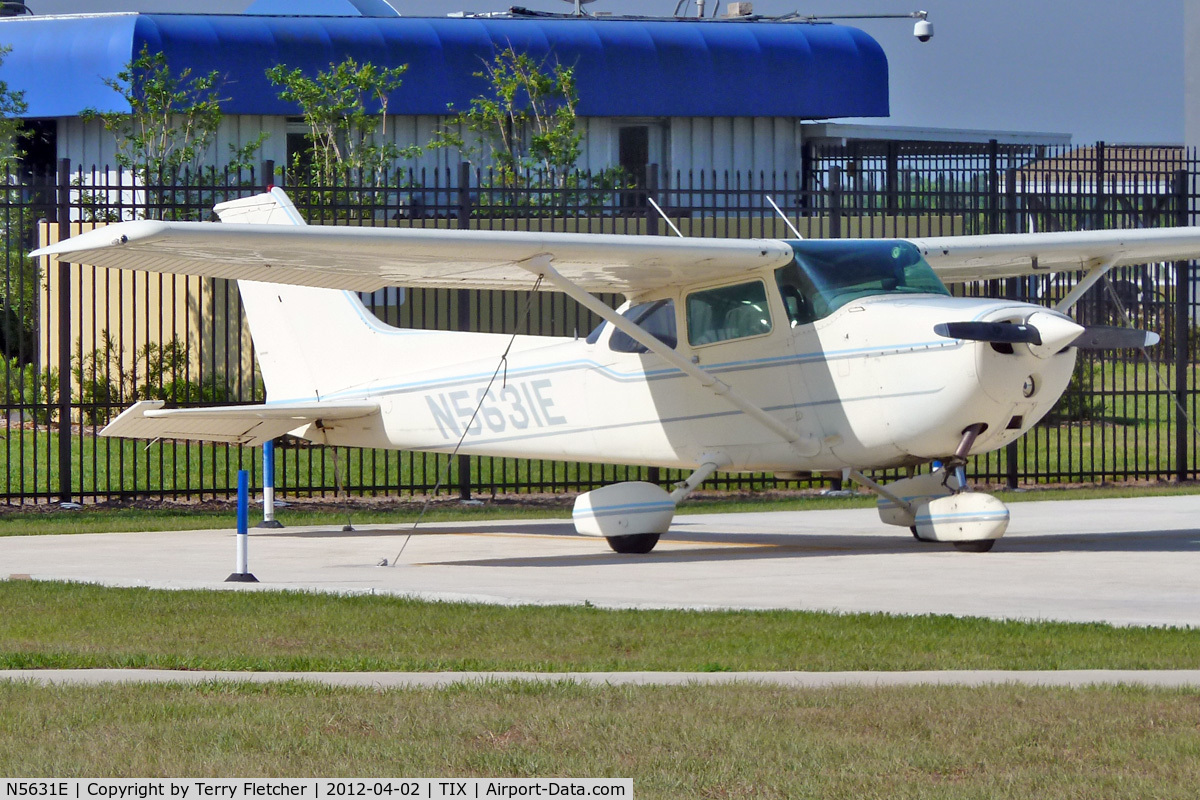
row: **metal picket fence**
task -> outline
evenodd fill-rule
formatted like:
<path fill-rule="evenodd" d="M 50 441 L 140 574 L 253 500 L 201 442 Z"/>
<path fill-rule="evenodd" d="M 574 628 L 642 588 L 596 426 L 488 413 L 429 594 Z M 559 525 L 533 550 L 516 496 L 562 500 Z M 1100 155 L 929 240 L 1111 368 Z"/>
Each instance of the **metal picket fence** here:
<path fill-rule="evenodd" d="M 95 436 L 101 426 L 136 399 L 159 397 L 182 406 L 262 400 L 263 391 L 235 287 L 214 279 L 127 273 L 28 259 L 33 247 L 109 222 L 136 218 L 210 219 L 212 204 L 282 184 L 311 223 L 536 230 L 674 235 L 667 219 L 685 235 L 790 238 L 793 225 L 805 236 L 842 237 L 939 235 L 1177 225 L 1195 221 L 1197 155 L 1182 148 L 1020 146 L 881 142 L 837 147 L 805 147 L 801 170 L 784 174 L 649 171 L 643 186 L 585 174 L 524 176 L 516 183 L 464 164 L 452 170 L 345 176 L 333 186 L 293 185 L 275 164 L 237 174 L 210 170 L 137 180 L 117 169 L 60 164 L 56 174 L 10 173 L 0 204 L 6 242 L 0 341 L 5 356 L 3 503 L 230 497 L 240 468 L 250 470 L 256 487 L 262 478 L 258 451 L 231 445 L 109 440 Z M 1106 353 L 1081 355 L 1075 381 L 1057 409 L 1017 444 L 975 459 L 971 471 L 975 481 L 1012 485 L 1144 480 L 1187 480 L 1196 478 L 1197 289 L 1189 261 L 1122 269 L 1086 296 L 1077 312 L 1089 321 L 1150 327 L 1163 337 L 1148 356 Z M 479 495 L 575 492 L 618 480 L 678 481 L 673 470 L 377 450 L 345 450 L 285 440 L 277 450 L 276 491 L 282 496 L 330 496 L 340 481 L 352 495 L 405 496 L 434 492 Z M 369 308 L 390 325 L 513 333 L 526 298 L 515 292 L 395 288 L 363 297 Z M 519 332 L 585 336 L 598 321 L 560 293 L 538 295 Z M 967 293 L 1050 301 L 1071 290 L 1073 276 L 1040 277 L 961 287 Z M 828 485 L 837 475 L 779 483 L 768 475 L 718 475 L 705 486 L 733 490 Z"/>

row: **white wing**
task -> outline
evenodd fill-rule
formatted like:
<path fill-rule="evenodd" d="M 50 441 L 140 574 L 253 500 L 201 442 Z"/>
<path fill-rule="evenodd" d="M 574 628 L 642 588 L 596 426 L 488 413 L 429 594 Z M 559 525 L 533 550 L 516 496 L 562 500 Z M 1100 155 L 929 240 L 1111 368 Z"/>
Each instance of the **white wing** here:
<path fill-rule="evenodd" d="M 947 282 L 956 282 L 1088 269 L 1115 259 L 1114 267 L 1160 261 L 1192 260 L 1200 257 L 1200 227 L 1134 229 L 918 238 L 910 240 L 917 246 L 940 277 Z"/>
<path fill-rule="evenodd" d="M 529 287 L 533 276 L 521 265 L 548 254 L 559 272 L 587 290 L 637 294 L 665 286 L 715 279 L 790 262 L 793 252 L 785 242 L 772 240 L 686 239 L 653 236 L 330 226 L 287 226 L 190 222 L 133 221 L 109 225 L 34 252 L 33 256 L 56 255 L 69 262 L 96 266 L 366 291 L 388 286 L 498 289 Z"/>

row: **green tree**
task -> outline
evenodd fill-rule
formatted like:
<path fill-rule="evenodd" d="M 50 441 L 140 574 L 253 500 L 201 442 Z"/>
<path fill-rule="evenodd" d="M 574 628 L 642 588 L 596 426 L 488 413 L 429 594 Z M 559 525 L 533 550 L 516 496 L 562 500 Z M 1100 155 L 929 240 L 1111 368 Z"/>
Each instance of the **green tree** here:
<path fill-rule="evenodd" d="M 392 141 L 388 129 L 388 96 L 401 85 L 407 65 L 385 68 L 348 58 L 311 78 L 300 69 L 278 65 L 267 70 L 267 77 L 280 88 L 279 98 L 298 105 L 309 128 L 309 147 L 307 152 L 297 153 L 292 168 L 297 177 L 315 187 L 333 187 L 351 176 L 381 186 L 398 160 L 419 155 L 420 147 L 401 148 Z M 378 111 L 368 111 L 368 106 L 375 107 Z"/>
<path fill-rule="evenodd" d="M 268 135 L 265 131 L 252 141 L 240 146 L 229 144 L 228 160 L 222 165 L 202 163 L 214 143 L 222 119 L 219 72 L 197 75 L 189 68 L 173 72 L 163 52 L 151 53 L 144 44 L 140 54 L 113 78 L 105 78 L 104 83 L 123 98 L 130 111 L 101 112 L 88 108 L 82 115 L 85 120 L 99 118 L 116 140 L 116 161 L 119 166 L 129 171 L 147 188 L 188 179 L 197 185 L 213 178 L 218 170 L 238 171 L 249 168 Z M 175 202 L 187 198 L 148 189 L 148 201 L 170 213 Z M 211 198 L 195 198 L 200 205 Z"/>
<path fill-rule="evenodd" d="M 561 188 L 565 186 L 581 154 L 583 135 L 579 130 L 577 116 L 578 95 L 573 68 L 554 63 L 541 62 L 510 47 L 501 51 L 474 76 L 486 79 L 489 89 L 487 94 L 472 100 L 469 108 L 457 111 L 436 134 L 431 147 L 455 147 L 465 159 L 474 163 L 491 162 L 494 185 L 514 188 L 528 185 L 533 173 Z"/>
<path fill-rule="evenodd" d="M 22 136 L 22 124 L 19 118 L 27 109 L 27 104 L 24 99 L 24 92 L 11 90 L 7 82 L 0 79 L 0 168 L 7 170 L 12 168 L 21 156 L 19 141 Z M 0 65 L 11 51 L 11 47 L 0 47 Z"/>
<path fill-rule="evenodd" d="M 126 402 L 147 399 L 161 399 L 176 403 L 200 402 L 219 403 L 228 401 L 230 397 L 225 376 L 216 370 L 202 382 L 189 376 L 189 356 L 186 344 L 176 336 L 164 343 L 149 342 L 136 350 L 132 360 L 126 368 L 126 352 L 106 328 L 99 332 L 94 349 L 84 352 L 82 339 L 77 337 L 71 363 L 71 371 L 84 418 L 90 425 L 107 423 Z M 57 380 L 57 375 L 30 373 L 22 376 L 23 392 L 42 391 L 42 397 L 53 397 L 51 379 Z"/>
<path fill-rule="evenodd" d="M 3 227 L 5 278 L 0 283 L 0 352 L 7 357 L 20 356 L 25 359 L 32 358 L 37 320 L 37 298 L 40 274 L 37 263 L 25 255 L 33 221 L 13 212 L 21 202 L 18 189 L 11 180 L 5 180 L 8 201 L 0 223 Z M 0 80 L 0 173 L 10 178 L 22 154 L 20 143 L 23 133 L 21 116 L 27 109 L 23 92 L 12 90 L 6 81 Z M 0 47 L 0 64 L 11 51 L 10 47 Z"/>

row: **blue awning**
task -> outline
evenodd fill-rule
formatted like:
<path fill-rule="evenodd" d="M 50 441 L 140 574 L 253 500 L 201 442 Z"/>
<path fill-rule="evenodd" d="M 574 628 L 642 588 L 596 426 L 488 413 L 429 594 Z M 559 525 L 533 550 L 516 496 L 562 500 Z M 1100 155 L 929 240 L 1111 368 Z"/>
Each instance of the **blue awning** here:
<path fill-rule="evenodd" d="M 382 66 L 409 64 L 402 86 L 388 98 L 391 114 L 444 115 L 448 106 L 463 108 L 486 91 L 486 81 L 473 75 L 506 46 L 576 68 L 581 117 L 793 117 L 810 119 L 888 115 L 887 61 L 879 43 L 860 30 L 838 25 L 709 20 L 400 18 L 222 15 L 118 14 L 110 15 L 11 18 L 0 20 L 0 44 L 13 48 L 0 67 L 0 78 L 25 94 L 29 118 L 74 116 L 89 108 L 104 111 L 129 110 L 104 80 L 114 78 L 144 47 L 163 52 L 176 73 L 188 67 L 196 74 L 221 73 L 225 114 L 295 115 L 299 109 L 280 100 L 264 71 L 279 63 L 313 73 L 350 56 Z"/>

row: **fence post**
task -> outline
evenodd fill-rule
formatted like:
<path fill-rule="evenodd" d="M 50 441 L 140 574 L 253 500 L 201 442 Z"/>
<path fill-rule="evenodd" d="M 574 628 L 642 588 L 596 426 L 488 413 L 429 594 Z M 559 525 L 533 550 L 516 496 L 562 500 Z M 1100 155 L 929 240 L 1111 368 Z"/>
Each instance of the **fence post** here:
<path fill-rule="evenodd" d="M 989 171 L 989 183 L 988 198 L 989 210 L 988 214 L 989 226 L 988 233 L 998 233 L 1001 217 L 999 182 L 1000 175 L 999 164 L 999 147 L 997 139 L 990 139 L 988 143 Z"/>
<path fill-rule="evenodd" d="M 890 140 L 887 144 L 886 157 L 886 165 L 885 188 L 887 199 L 887 214 L 898 218 L 900 213 L 899 205 L 899 142 Z"/>
<path fill-rule="evenodd" d="M 646 182 L 645 191 L 648 198 L 658 202 L 658 164 L 648 164 L 646 170 Z M 646 219 L 646 235 L 659 235 L 659 216 L 649 201 L 643 205 Z"/>
<path fill-rule="evenodd" d="M 469 229 L 472 210 L 470 194 L 470 164 L 462 161 L 459 166 L 459 172 L 457 196 L 457 228 L 463 230 Z M 458 485 L 460 500 L 466 501 L 471 499 L 472 478 L 470 457 L 461 453 L 457 456 L 458 476 Z M 460 289 L 456 291 L 457 307 L 456 329 L 460 331 L 468 331 L 471 325 L 470 310 L 470 290 Z"/>
<path fill-rule="evenodd" d="M 1106 145 L 1104 141 L 1099 141 L 1096 145 L 1095 170 L 1095 189 L 1096 217 L 1092 228 L 1098 230 L 1106 227 L 1104 219 L 1106 200 L 1105 190 L 1106 156 Z"/>
<path fill-rule="evenodd" d="M 261 182 L 264 188 L 268 190 L 275 186 L 275 161 L 272 159 L 263 160 L 262 167 L 262 178 Z M 280 183 L 282 184 L 282 179 Z"/>
<path fill-rule="evenodd" d="M 842 237 L 841 221 L 843 201 L 842 178 L 842 168 L 837 166 L 831 166 L 828 172 L 829 191 L 829 238 L 837 239 Z"/>
<path fill-rule="evenodd" d="M 1005 195 L 1004 218 L 1007 233 L 1016 233 L 1019 225 L 1016 184 L 1017 178 L 1017 169 L 1010 167 L 1005 170 Z M 1015 440 L 1006 446 L 1006 486 L 1012 491 L 1018 487 L 1020 477 L 1018 468 L 1019 450 L 1019 443 Z M 1024 300 L 1028 293 L 1026 279 L 1014 278 L 1007 281 L 1008 296 L 1012 298 Z"/>
<path fill-rule="evenodd" d="M 1188 416 L 1186 412 L 1188 380 L 1190 369 L 1190 332 L 1191 260 L 1175 262 L 1174 312 L 1175 322 L 1175 351 L 1174 355 L 1176 416 L 1175 464 L 1175 478 L 1179 483 L 1187 480 L 1189 471 L 1187 461 L 1188 441 L 1192 434 Z M 1186 169 L 1175 172 L 1176 225 L 1187 226 L 1189 217 L 1189 173 Z"/>
<path fill-rule="evenodd" d="M 59 372 L 58 389 L 59 393 L 58 408 L 59 420 L 58 431 L 59 501 L 64 504 L 72 502 L 71 427 L 71 286 L 71 264 L 61 259 L 58 263 L 58 350 Z M 70 187 L 71 163 L 69 159 L 64 158 L 59 160 L 57 180 L 57 200 L 58 234 L 60 242 L 71 236 L 70 211 Z"/>

